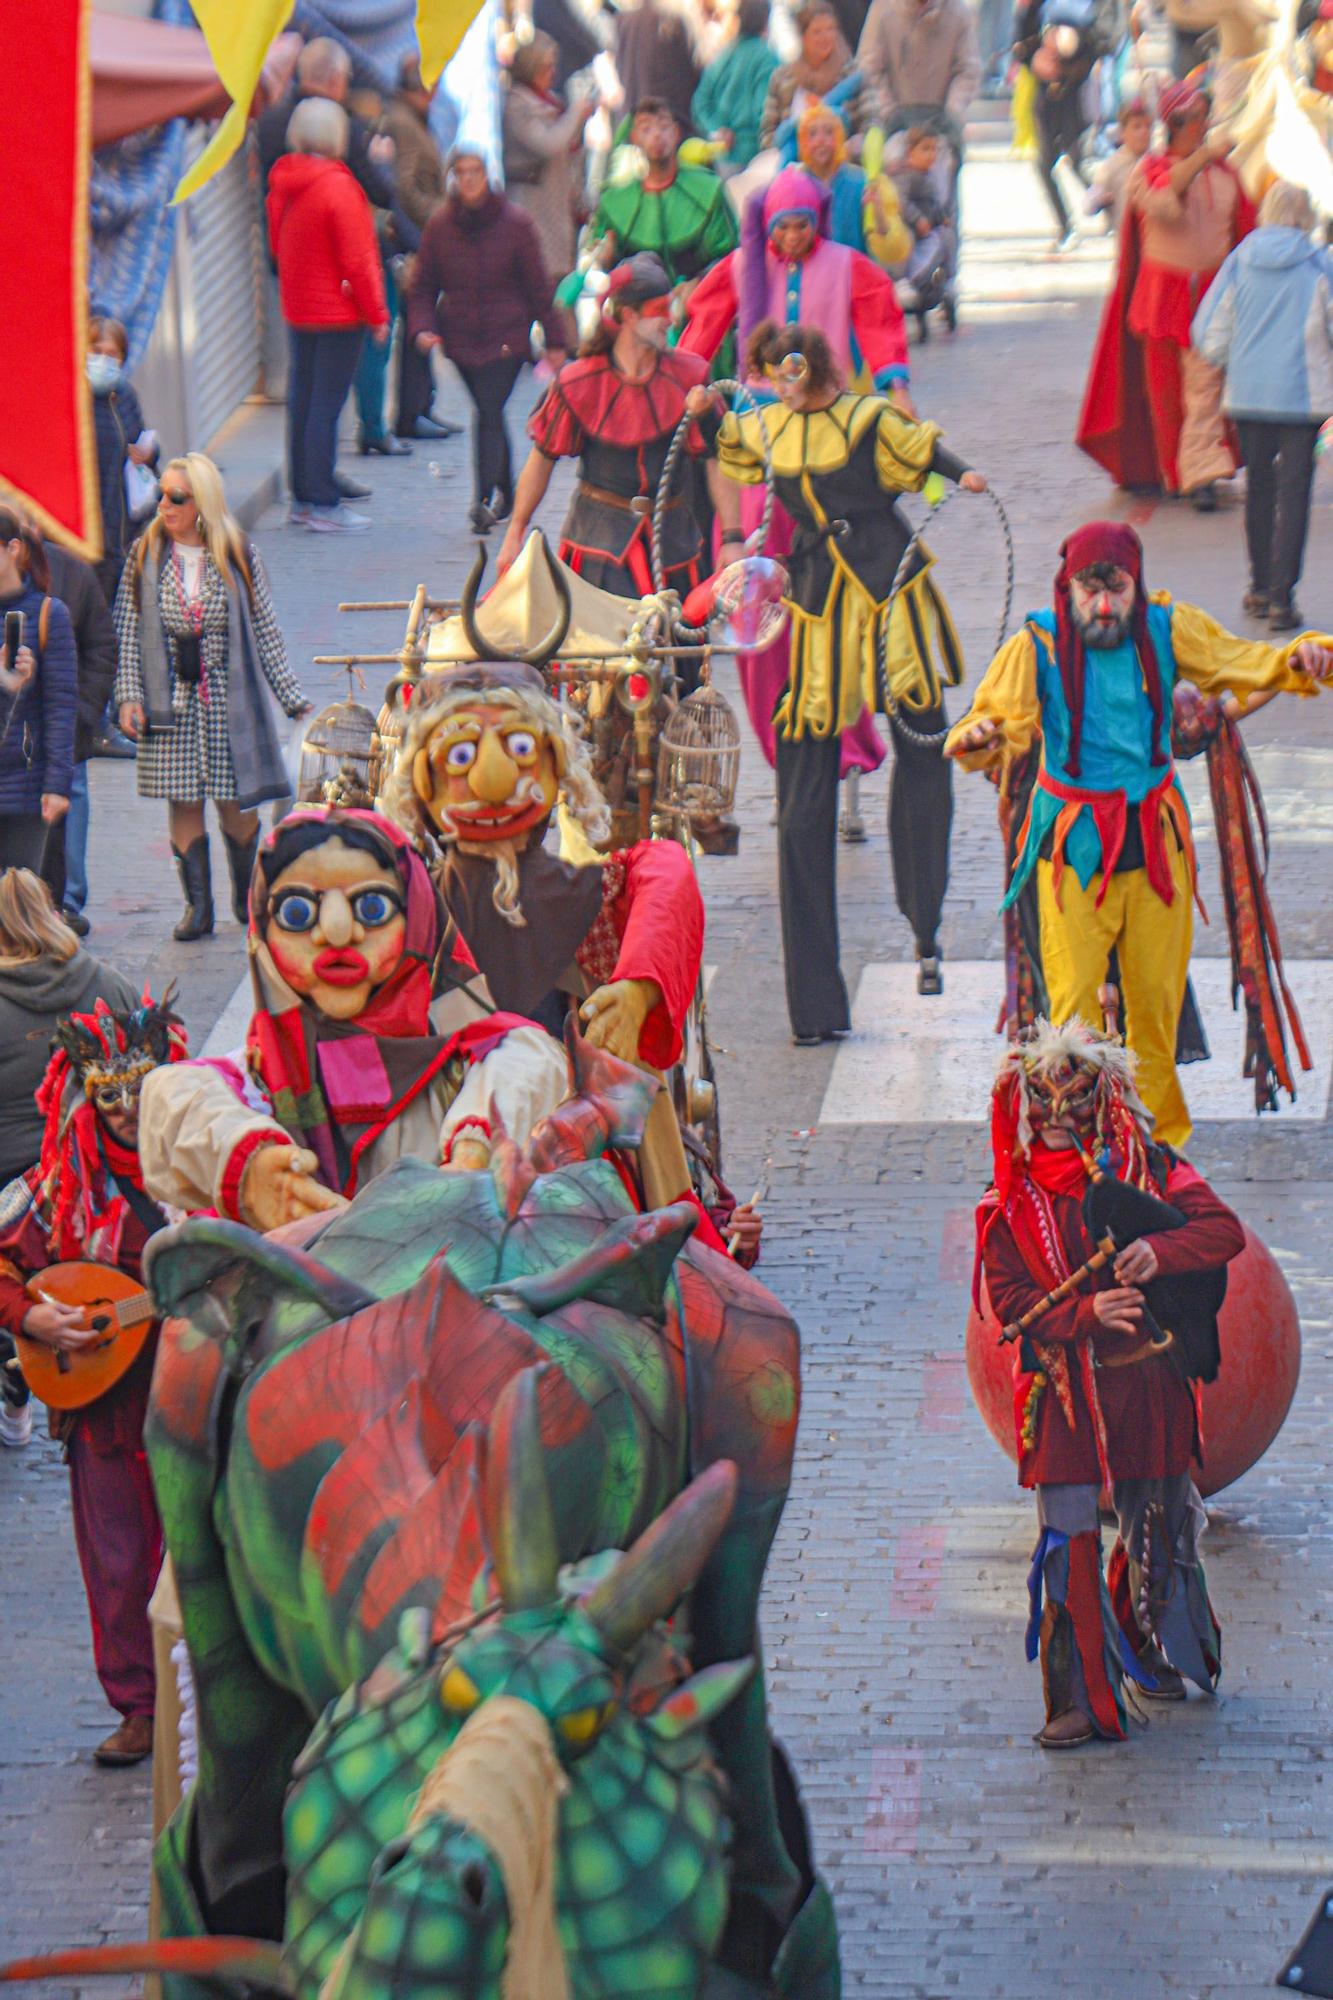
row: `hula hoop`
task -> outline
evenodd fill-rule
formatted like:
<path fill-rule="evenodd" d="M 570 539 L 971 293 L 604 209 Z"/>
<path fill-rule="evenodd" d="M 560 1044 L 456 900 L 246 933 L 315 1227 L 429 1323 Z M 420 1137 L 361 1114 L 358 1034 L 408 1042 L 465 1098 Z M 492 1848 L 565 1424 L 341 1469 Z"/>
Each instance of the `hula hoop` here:
<path fill-rule="evenodd" d="M 661 556 L 661 538 L 677 463 L 687 432 L 697 420 L 687 412 L 676 427 L 663 465 L 651 522 L 651 563 L 655 589 L 662 594 L 668 588 Z M 760 553 L 767 538 L 775 498 L 770 445 L 766 428 L 760 421 L 765 498 L 760 523 L 743 544 L 748 555 Z M 728 377 L 708 385 L 711 389 L 726 395 L 743 397 L 757 414 L 764 409 L 747 385 Z M 702 640 L 707 638 L 709 626 L 691 626 L 678 621 L 675 629 L 681 638 Z"/>
<path fill-rule="evenodd" d="M 918 731 L 907 722 L 890 691 L 887 658 L 890 615 L 893 603 L 907 583 L 909 567 L 925 532 L 953 502 L 961 498 L 971 500 L 981 497 L 989 502 L 1000 523 L 1006 552 L 1006 576 L 1003 606 L 993 653 L 998 651 L 1008 635 L 1015 580 L 1015 557 L 1012 531 L 1002 502 L 988 485 L 980 496 L 954 485 L 913 533 L 905 548 L 886 599 L 881 622 L 877 660 L 879 692 L 891 729 L 907 741 L 922 748 L 940 748 L 946 740 L 949 728 L 931 732 Z"/>

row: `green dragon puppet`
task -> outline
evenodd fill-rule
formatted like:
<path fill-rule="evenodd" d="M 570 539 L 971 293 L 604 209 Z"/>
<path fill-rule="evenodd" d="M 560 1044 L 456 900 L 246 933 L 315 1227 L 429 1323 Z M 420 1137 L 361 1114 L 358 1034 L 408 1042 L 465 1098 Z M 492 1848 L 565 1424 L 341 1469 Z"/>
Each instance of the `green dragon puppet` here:
<path fill-rule="evenodd" d="M 688 1203 L 636 1214 L 608 1149 L 636 1143 L 656 1085 L 572 1037 L 575 1092 L 519 1149 L 502 1137 L 489 1172 L 442 1171 L 403 1161 L 294 1247 L 201 1217 L 155 1238 L 148 1265 L 165 1324 L 148 1431 L 150 1457 L 175 1570 L 198 1707 L 198 1775 L 154 1857 L 166 1937 L 281 1939 L 280 1978 L 302 2000 L 742 2000 L 745 1995 L 831 2000 L 841 1991 L 832 1904 L 811 1863 L 794 1784 L 768 1733 L 756 1618 L 762 1575 L 788 1486 L 800 1394 L 797 1329 L 775 1299 L 730 1260 L 689 1241 L 697 1213 Z M 168 1976 L 169 2000 L 204 1992 L 195 1974 Z M 256 1982 L 237 1962 L 232 1991 Z"/>

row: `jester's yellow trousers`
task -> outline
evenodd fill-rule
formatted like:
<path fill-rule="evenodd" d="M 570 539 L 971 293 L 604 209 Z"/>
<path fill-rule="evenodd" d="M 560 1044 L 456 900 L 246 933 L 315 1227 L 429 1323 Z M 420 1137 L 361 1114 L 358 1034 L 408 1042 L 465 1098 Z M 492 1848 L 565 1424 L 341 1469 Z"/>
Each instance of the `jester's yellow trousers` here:
<path fill-rule="evenodd" d="M 1191 1121 L 1175 1067 L 1177 1028 L 1187 980 L 1193 929 L 1191 888 L 1185 855 L 1169 846 L 1175 895 L 1168 906 L 1152 888 L 1142 867 L 1113 875 L 1099 909 L 1096 902 L 1104 878 L 1096 873 L 1084 891 L 1072 866 L 1064 867 L 1057 904 L 1051 862 L 1037 862 L 1041 950 L 1051 1018 L 1057 1024 L 1076 1014 L 1098 1028 L 1103 1018 L 1097 990 L 1106 979 L 1110 951 L 1118 949 L 1126 1038 L 1138 1056 L 1138 1092 L 1156 1120 L 1154 1137 L 1177 1147 L 1189 1140 Z"/>

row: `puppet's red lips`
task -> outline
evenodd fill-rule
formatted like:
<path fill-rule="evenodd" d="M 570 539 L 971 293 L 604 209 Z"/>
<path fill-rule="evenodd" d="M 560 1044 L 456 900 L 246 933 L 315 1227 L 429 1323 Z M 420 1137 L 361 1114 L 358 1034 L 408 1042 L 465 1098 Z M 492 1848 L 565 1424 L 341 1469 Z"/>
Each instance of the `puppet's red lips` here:
<path fill-rule="evenodd" d="M 313 971 L 329 985 L 352 987 L 363 983 L 369 978 L 370 970 L 368 962 L 360 953 L 353 950 L 330 950 L 320 953 L 313 963 Z"/>

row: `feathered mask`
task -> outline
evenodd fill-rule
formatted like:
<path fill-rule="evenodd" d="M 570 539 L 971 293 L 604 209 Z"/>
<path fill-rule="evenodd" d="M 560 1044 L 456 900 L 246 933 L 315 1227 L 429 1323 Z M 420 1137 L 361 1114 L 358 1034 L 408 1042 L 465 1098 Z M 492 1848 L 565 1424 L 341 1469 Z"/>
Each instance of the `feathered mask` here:
<path fill-rule="evenodd" d="M 1002 1201 L 1007 1197 L 1016 1166 L 1026 1160 L 1043 1126 L 1059 1123 L 1072 1130 L 1085 1151 L 1096 1155 L 1106 1151 L 1120 1154 L 1126 1178 L 1140 1179 L 1147 1168 L 1145 1145 L 1153 1122 L 1135 1087 L 1136 1058 L 1120 1039 L 1095 1030 L 1077 1017 L 1057 1026 L 1044 1017 L 1005 1051 L 998 1068 L 992 1098 L 992 1145 L 995 1184 Z"/>

